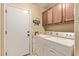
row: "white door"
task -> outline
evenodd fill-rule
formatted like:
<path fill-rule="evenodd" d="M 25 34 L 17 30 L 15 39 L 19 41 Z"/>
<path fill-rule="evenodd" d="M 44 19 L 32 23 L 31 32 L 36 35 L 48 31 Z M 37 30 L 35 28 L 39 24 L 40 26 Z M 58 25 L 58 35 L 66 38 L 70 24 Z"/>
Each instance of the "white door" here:
<path fill-rule="evenodd" d="M 29 33 L 30 31 L 30 11 L 29 10 L 25 10 L 11 6 L 8 6 L 7 4 L 7 10 L 6 17 L 7 15 L 6 19 L 7 17 L 7 23 L 6 21 L 7 25 L 7 41 L 6 39 L 7 43 L 6 41 L 7 47 L 6 45 L 7 51 L 7 55 L 10 56 L 20 56 L 29 54 L 29 35 L 26 35 L 31 33 Z"/>

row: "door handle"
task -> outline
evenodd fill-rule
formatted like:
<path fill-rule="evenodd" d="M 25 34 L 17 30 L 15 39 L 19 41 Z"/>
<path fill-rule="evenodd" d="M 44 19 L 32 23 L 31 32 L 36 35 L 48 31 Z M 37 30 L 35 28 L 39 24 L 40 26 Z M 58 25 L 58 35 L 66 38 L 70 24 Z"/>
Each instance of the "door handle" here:
<path fill-rule="evenodd" d="M 30 36 L 30 34 L 27 34 L 27 36 Z"/>
<path fill-rule="evenodd" d="M 6 36 L 7 34 L 7 29 L 5 32 Z"/>
<path fill-rule="evenodd" d="M 27 31 L 27 33 L 30 33 L 30 31 Z"/>

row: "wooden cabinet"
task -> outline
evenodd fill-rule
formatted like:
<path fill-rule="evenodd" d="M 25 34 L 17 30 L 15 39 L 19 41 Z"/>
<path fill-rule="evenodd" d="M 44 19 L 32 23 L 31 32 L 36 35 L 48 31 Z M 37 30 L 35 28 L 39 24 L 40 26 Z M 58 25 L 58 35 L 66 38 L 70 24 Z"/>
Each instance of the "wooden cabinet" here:
<path fill-rule="evenodd" d="M 70 21 L 74 20 L 74 4 L 72 3 L 66 3 L 65 6 L 65 10 L 64 14 L 65 12 L 65 17 L 64 21 Z"/>
<path fill-rule="evenodd" d="M 53 20 L 52 21 L 52 16 L 53 12 L 52 14 L 52 8 L 50 8 L 49 10 L 48 8 L 47 15 L 47 24 L 52 24 Z"/>
<path fill-rule="evenodd" d="M 45 25 L 47 24 L 47 11 L 44 11 L 42 14 L 42 24 Z"/>
<path fill-rule="evenodd" d="M 62 4 L 59 4 L 53 7 L 53 23 L 58 23 L 62 22 Z"/>
<path fill-rule="evenodd" d="M 44 12 L 43 11 L 42 17 L 43 15 L 42 21 L 43 19 L 43 25 L 53 24 L 58 23 L 66 22 L 69 21 L 73 21 L 74 19 L 74 4 L 72 3 L 67 3 L 63 4 L 58 4 L 50 8 Z"/>

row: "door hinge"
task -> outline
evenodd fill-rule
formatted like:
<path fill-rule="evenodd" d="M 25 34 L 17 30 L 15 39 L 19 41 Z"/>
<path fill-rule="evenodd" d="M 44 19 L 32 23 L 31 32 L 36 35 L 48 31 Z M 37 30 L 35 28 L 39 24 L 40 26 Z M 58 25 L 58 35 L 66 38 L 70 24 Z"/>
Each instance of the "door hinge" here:
<path fill-rule="evenodd" d="M 7 13 L 7 9 L 6 8 L 5 13 Z"/>
<path fill-rule="evenodd" d="M 7 31 L 5 31 L 6 36 L 7 35 Z"/>
<path fill-rule="evenodd" d="M 7 52 L 5 54 L 7 57 Z"/>

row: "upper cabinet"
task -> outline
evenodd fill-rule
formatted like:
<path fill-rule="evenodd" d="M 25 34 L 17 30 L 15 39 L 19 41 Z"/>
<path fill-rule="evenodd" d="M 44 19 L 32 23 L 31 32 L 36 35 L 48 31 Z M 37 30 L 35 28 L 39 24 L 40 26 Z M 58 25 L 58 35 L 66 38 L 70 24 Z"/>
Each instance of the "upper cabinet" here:
<path fill-rule="evenodd" d="M 52 24 L 53 20 L 52 19 L 53 17 L 52 16 L 53 12 L 52 14 L 53 10 L 52 8 L 51 8 L 47 10 L 47 24 Z"/>
<path fill-rule="evenodd" d="M 74 19 L 74 4 L 66 4 L 66 17 L 65 21 L 75 20 Z"/>
<path fill-rule="evenodd" d="M 43 18 L 42 17 L 43 23 L 43 25 L 53 24 L 65 22 L 72 21 L 74 20 L 74 4 L 72 3 L 66 3 L 64 4 L 58 4 L 54 6 L 43 12 L 42 16 Z"/>
<path fill-rule="evenodd" d="M 64 21 L 70 21 L 74 20 L 74 4 L 72 3 L 65 3 L 67 4 L 63 4 L 66 5 L 64 7 L 65 13 L 64 11 L 65 15 Z"/>
<path fill-rule="evenodd" d="M 58 23 L 62 22 L 62 4 L 59 4 L 53 7 L 53 20 L 52 18 L 53 22 L 54 23 Z"/>
<path fill-rule="evenodd" d="M 47 24 L 47 11 L 44 11 L 42 14 L 42 24 L 45 25 Z"/>

